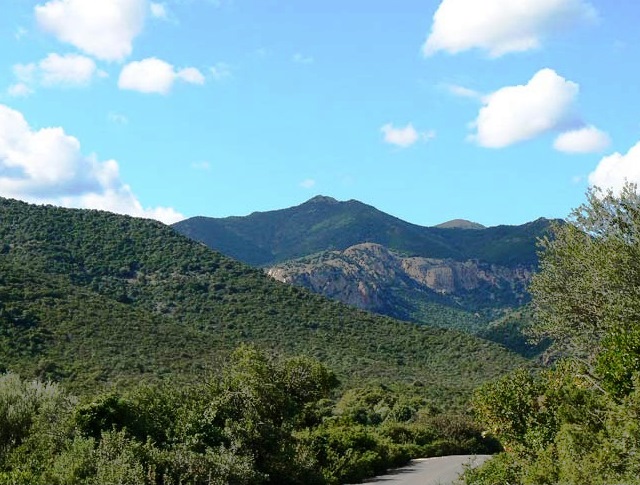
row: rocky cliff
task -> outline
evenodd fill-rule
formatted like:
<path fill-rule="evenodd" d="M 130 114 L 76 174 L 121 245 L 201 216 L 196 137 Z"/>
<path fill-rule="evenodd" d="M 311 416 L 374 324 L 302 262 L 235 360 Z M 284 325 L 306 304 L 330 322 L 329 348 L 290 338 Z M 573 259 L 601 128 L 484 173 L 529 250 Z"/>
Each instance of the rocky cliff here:
<path fill-rule="evenodd" d="M 533 269 L 525 266 L 505 267 L 476 260 L 456 261 L 457 260 L 406 256 L 378 244 L 362 243 L 350 247 L 343 251 L 329 251 L 270 267 L 266 272 L 276 280 L 304 287 L 351 305 L 367 310 L 399 316 L 394 309 L 401 308 L 413 300 L 426 299 L 472 311 L 479 309 L 521 305 L 527 301 L 526 287 Z"/>

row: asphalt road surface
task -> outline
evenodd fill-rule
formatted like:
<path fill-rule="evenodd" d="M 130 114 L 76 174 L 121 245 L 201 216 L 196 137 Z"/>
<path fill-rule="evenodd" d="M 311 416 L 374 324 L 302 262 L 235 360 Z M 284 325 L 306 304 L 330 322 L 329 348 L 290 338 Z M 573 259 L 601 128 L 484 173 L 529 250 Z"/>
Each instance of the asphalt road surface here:
<path fill-rule="evenodd" d="M 465 464 L 471 464 L 471 466 L 478 466 L 488 459 L 491 455 L 460 455 L 413 460 L 408 466 L 391 471 L 389 474 L 377 477 L 366 482 L 364 485 L 453 485 L 460 483 L 458 479 L 463 470 Z"/>

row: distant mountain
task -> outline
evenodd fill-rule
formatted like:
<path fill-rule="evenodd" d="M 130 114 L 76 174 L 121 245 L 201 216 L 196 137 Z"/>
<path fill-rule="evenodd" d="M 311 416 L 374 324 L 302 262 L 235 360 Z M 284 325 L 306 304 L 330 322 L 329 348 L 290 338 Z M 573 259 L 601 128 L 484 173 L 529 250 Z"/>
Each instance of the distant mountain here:
<path fill-rule="evenodd" d="M 478 230 L 455 230 L 439 227 L 424 227 L 409 223 L 380 211 L 373 207 L 354 200 L 340 202 L 330 197 L 318 196 L 296 207 L 266 212 L 257 212 L 248 216 L 220 218 L 195 217 L 176 223 L 173 227 L 179 232 L 229 256 L 252 265 L 263 267 L 329 250 L 343 251 L 352 246 L 363 243 L 374 243 L 408 255 L 462 261 L 473 259 L 504 266 L 534 266 L 537 260 L 536 251 L 536 240 L 549 226 L 550 221 L 543 219 L 519 226 L 499 226 Z"/>
<path fill-rule="evenodd" d="M 481 224 L 466 220 L 462 219 L 456 219 L 449 221 L 433 226 L 437 228 L 450 229 L 485 229 L 486 227 Z"/>
<path fill-rule="evenodd" d="M 412 325 L 354 309 L 299 288 L 278 283 L 260 271 L 237 262 L 184 237 L 160 223 L 101 212 L 37 206 L 0 198 L 0 370 L 10 369 L 25 376 L 58 379 L 77 392 L 165 379 L 190 383 L 215 370 L 233 348 L 243 342 L 253 342 L 264 348 L 287 354 L 307 354 L 320 359 L 337 372 L 346 385 L 368 380 L 416 382 L 424 384 L 424 394 L 442 404 L 462 401 L 476 385 L 510 370 L 524 360 L 494 344 L 462 333 Z"/>
<path fill-rule="evenodd" d="M 527 355 L 532 353 L 522 336 L 514 336 L 512 332 L 488 331 L 494 320 L 502 320 L 528 302 L 529 298 L 526 288 L 537 263 L 536 244 L 538 238 L 547 234 L 552 222 L 544 218 L 519 226 L 499 226 L 486 228 L 480 224 L 458 219 L 430 228 L 408 223 L 357 201 L 340 202 L 328 197 L 318 196 L 298 206 L 282 210 L 254 213 L 245 217 L 213 218 L 197 217 L 174 224 L 176 230 L 230 256 L 266 269 L 269 275 L 280 281 L 303 287 L 350 305 L 395 318 L 436 326 L 461 329 L 493 339 Z"/>

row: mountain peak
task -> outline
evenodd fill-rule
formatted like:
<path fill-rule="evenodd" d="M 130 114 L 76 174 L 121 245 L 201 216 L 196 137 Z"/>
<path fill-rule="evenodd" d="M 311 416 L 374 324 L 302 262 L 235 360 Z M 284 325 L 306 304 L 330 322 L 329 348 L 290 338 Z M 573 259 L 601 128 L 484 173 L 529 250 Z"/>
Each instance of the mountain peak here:
<path fill-rule="evenodd" d="M 307 203 L 329 203 L 334 204 L 340 202 L 335 199 L 329 196 L 319 195 L 316 196 L 308 200 Z"/>
<path fill-rule="evenodd" d="M 487 228 L 481 224 L 463 219 L 455 219 L 433 226 L 437 228 L 448 229 L 472 229 L 476 230 L 485 229 Z"/>

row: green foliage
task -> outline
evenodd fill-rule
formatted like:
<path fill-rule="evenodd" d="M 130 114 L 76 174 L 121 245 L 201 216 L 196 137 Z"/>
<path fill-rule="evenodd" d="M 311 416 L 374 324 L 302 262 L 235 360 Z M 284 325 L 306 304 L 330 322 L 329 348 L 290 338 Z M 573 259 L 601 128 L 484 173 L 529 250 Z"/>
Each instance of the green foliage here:
<path fill-rule="evenodd" d="M 0 466 L 0 484 L 24 483 L 62 485 L 128 484 L 132 485 L 207 484 L 336 484 L 361 480 L 405 463 L 413 457 L 455 453 L 485 452 L 490 450 L 474 424 L 464 417 L 439 414 L 427 401 L 406 390 L 394 390 L 379 386 L 351 391 L 338 400 L 338 405 L 328 404 L 328 397 L 338 384 L 334 376 L 324 365 L 307 357 L 275 357 L 252 346 L 241 346 L 231 356 L 219 375 L 210 377 L 206 382 L 185 388 L 170 386 L 142 386 L 123 393 L 115 392 L 90 397 L 78 404 L 56 385 L 25 381 L 12 373 L 0 377 L 0 401 L 3 405 L 3 445 Z M 384 419 L 360 424 L 355 409 L 368 416 L 384 414 Z M 310 409 L 323 409 L 313 420 L 309 420 Z"/>
<path fill-rule="evenodd" d="M 531 289 L 540 323 L 535 328 L 538 335 L 550 337 L 560 348 L 573 354 L 591 358 L 598 352 L 601 339 L 610 331 L 623 331 L 634 327 L 640 319 L 640 300 L 637 296 L 637 291 L 640 286 L 640 245 L 640 201 L 635 186 L 626 185 L 619 196 L 594 190 L 587 194 L 588 202 L 573 212 L 568 224 L 555 227 L 554 237 L 543 240 L 539 273 L 533 279 Z"/>
<path fill-rule="evenodd" d="M 286 209 L 252 214 L 245 217 L 232 217 L 221 219 L 196 217 L 174 224 L 178 231 L 232 257 L 256 266 L 266 266 L 328 250 L 342 250 L 359 243 L 370 242 L 380 244 L 394 250 L 413 255 L 438 258 L 450 258 L 460 260 L 476 259 L 505 266 L 533 266 L 537 263 L 536 251 L 536 239 L 548 229 L 549 221 L 542 219 L 520 226 L 500 226 L 478 230 L 450 229 L 417 226 L 391 216 L 358 201 L 339 202 L 331 198 L 318 196 L 299 206 Z"/>
<path fill-rule="evenodd" d="M 494 328 L 487 330 L 494 321 L 503 319 L 505 312 L 521 306 L 529 301 L 526 283 L 505 278 L 496 267 L 517 268 L 528 273 L 537 266 L 536 240 L 548 232 L 551 221 L 542 219 L 520 226 L 501 226 L 476 230 L 421 227 L 404 222 L 357 201 L 339 202 L 327 197 L 317 197 L 301 205 L 287 209 L 221 219 L 196 217 L 174 224 L 176 230 L 225 254 L 255 266 L 272 266 L 279 263 L 285 267 L 300 267 L 300 273 L 293 283 L 337 300 L 350 302 L 350 294 L 358 292 L 361 284 L 374 287 L 375 296 L 365 302 L 367 310 L 401 320 L 445 328 L 453 328 L 488 338 L 528 357 L 538 355 L 541 350 L 528 344 L 516 324 L 504 332 Z M 360 243 L 377 243 L 394 252 L 404 255 L 451 259 L 459 261 L 473 260 L 480 270 L 495 275 L 494 283 L 480 284 L 477 288 L 457 291 L 451 295 L 437 293 L 394 270 L 392 278 L 379 278 L 375 269 L 369 274 L 361 269 L 362 255 L 342 251 Z M 347 280 L 347 286 L 340 284 L 334 293 L 329 290 L 336 278 Z"/>
<path fill-rule="evenodd" d="M 93 211 L 82 211 L 30 205 L 0 198 L 0 235 L 5 249 L 0 253 L 0 368 L 18 371 L 24 376 L 59 381 L 76 393 L 126 389 L 140 383 L 155 384 L 163 382 L 194 383 L 218 369 L 236 347 L 246 341 L 286 355 L 308 355 L 332 367 L 345 386 L 373 380 L 421 381 L 429 398 L 462 406 L 475 385 L 506 372 L 524 361 L 491 343 L 457 333 L 411 325 L 358 311 L 296 288 L 274 282 L 263 273 L 236 262 L 182 236 L 160 223 Z"/>
<path fill-rule="evenodd" d="M 638 326 L 640 307 L 640 197 L 635 186 L 627 185 L 618 196 L 594 190 L 588 193 L 588 203 L 576 210 L 569 224 L 556 228 L 554 238 L 544 240 L 540 274 L 535 277 L 532 291 L 540 322 L 534 329 L 539 336 L 552 338 L 557 352 L 568 357 L 551 369 L 535 374 L 523 370 L 481 388 L 474 397 L 474 406 L 480 420 L 504 443 L 507 453 L 477 470 L 466 473 L 467 483 L 481 485 L 500 483 L 541 484 L 585 484 L 602 485 L 614 483 L 640 484 L 640 333 Z"/>

